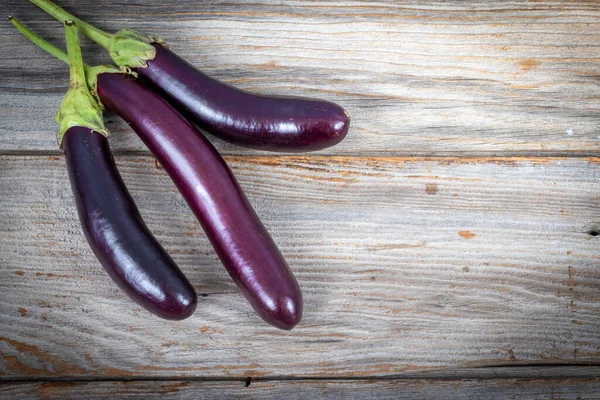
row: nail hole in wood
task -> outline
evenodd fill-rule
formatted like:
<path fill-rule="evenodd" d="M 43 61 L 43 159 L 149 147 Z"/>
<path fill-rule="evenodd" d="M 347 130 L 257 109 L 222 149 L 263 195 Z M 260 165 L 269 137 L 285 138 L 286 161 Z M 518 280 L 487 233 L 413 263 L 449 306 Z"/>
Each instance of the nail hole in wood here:
<path fill-rule="evenodd" d="M 591 229 L 593 230 L 588 231 L 588 234 L 595 237 L 596 236 L 600 235 L 600 234 L 599 230 L 595 229 Z"/>
<path fill-rule="evenodd" d="M 245 381 L 245 387 L 249 387 L 250 386 L 252 381 L 252 377 L 247 377 L 247 379 Z"/>
<path fill-rule="evenodd" d="M 206 293 L 201 293 L 201 297 L 208 297 L 208 294 Z"/>

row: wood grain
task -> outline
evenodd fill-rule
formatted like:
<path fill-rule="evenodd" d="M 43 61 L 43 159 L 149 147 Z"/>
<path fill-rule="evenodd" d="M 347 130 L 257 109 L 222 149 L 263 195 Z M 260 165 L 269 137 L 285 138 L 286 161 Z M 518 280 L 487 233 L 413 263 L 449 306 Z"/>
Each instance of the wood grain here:
<path fill-rule="evenodd" d="M 149 157 L 120 157 L 117 163 L 149 226 L 202 294 L 198 309 L 191 319 L 176 323 L 156 319 L 127 300 L 111 282 L 92 255 L 80 231 L 62 157 L 0 156 L 0 330 L 0 374 L 6 378 L 166 376 L 195 377 L 378 377 L 432 369 L 529 363 L 598 364 L 600 351 L 599 236 L 591 236 L 600 226 L 600 158 L 512 158 L 284 157 L 227 157 L 234 171 L 297 276 L 305 296 L 304 321 L 290 333 L 266 326 L 244 301 L 218 261 L 199 226 L 163 170 Z"/>
<path fill-rule="evenodd" d="M 126 27 L 163 34 L 173 50 L 216 78 L 250 91 L 316 97 L 337 101 L 353 115 L 349 137 L 338 147 L 305 156 L 269 156 L 209 138 L 224 154 L 300 281 L 306 299 L 303 323 L 289 333 L 266 326 L 250 309 L 220 264 L 201 229 L 168 178 L 124 122 L 108 112 L 106 118 L 120 169 L 148 224 L 202 294 L 196 315 L 180 323 L 158 320 L 128 300 L 108 278 L 90 252 L 79 227 L 62 157 L 55 143 L 54 114 L 67 86 L 67 68 L 32 46 L 6 22 L 0 25 L 0 188 L 0 399 L 9 398 L 217 398 L 533 398 L 598 398 L 600 354 L 600 252 L 600 4 L 596 1 L 390 1 L 182 1 L 176 2 L 63 0 L 58 3 L 77 15 L 111 32 Z M 62 48 L 62 27 L 28 2 L 0 1 L 1 8 Z M 85 41 L 84 56 L 92 64 L 109 61 L 102 50 Z"/>
<path fill-rule="evenodd" d="M 173 50 L 212 76 L 250 91 L 318 97 L 335 101 L 347 108 L 353 118 L 351 131 L 344 143 L 321 154 L 399 155 L 514 154 L 600 154 L 600 6 L 597 1 L 541 1 L 537 2 L 429 1 L 274 1 L 187 1 L 169 2 L 87 0 L 59 2 L 73 13 L 111 32 L 127 26 L 146 32 L 161 32 Z M 0 25 L 2 58 L 0 64 L 0 152 L 56 150 L 53 116 L 67 87 L 67 68 L 32 46 L 6 22 Z M 3 8 L 58 45 L 62 45 L 62 27 L 28 2 L 9 2 Z M 111 142 L 118 151 L 144 150 L 140 142 L 124 123 L 110 113 L 106 119 L 114 134 Z M 86 42 L 85 57 L 91 63 L 108 61 L 102 50 Z M 253 154 L 257 152 L 241 149 L 212 138 L 218 149 L 228 154 Z"/>
<path fill-rule="evenodd" d="M 392 399 L 458 399 L 462 400 L 477 399 L 504 399 L 508 398 L 523 399 L 600 399 L 600 379 L 591 379 L 521 380 L 451 380 L 431 381 L 409 380 L 361 381 L 303 381 L 253 382 L 247 387 L 241 382 L 195 382 L 183 381 L 161 382 L 144 381 L 122 382 L 54 382 L 27 384 L 14 384 L 0 385 L 0 399 L 90 399 L 122 398 L 143 399 L 197 399 L 201 398 L 220 399 L 304 399 Z"/>

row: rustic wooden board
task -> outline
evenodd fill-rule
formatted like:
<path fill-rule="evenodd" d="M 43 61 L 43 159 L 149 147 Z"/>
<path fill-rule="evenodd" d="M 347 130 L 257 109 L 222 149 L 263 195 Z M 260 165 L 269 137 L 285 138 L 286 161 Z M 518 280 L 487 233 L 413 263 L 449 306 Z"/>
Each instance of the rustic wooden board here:
<path fill-rule="evenodd" d="M 126 26 L 160 33 L 168 39 L 172 49 L 211 75 L 245 89 L 259 92 L 320 97 L 341 103 L 353 117 L 352 128 L 346 142 L 323 153 L 347 154 L 450 155 L 474 152 L 485 154 L 569 154 L 581 152 L 597 156 L 600 148 L 600 4 L 596 1 L 493 2 L 431 1 L 275 1 L 188 1 L 167 2 L 87 0 L 59 2 L 77 15 L 111 32 Z M 53 116 L 67 85 L 65 66 L 29 45 L 7 22 L 0 24 L 2 58 L 0 62 L 0 151 L 56 149 Z M 62 27 L 28 2 L 4 2 L 3 11 L 14 15 L 57 44 L 62 45 Z M 144 149 L 126 125 L 110 114 L 107 123 L 115 134 L 111 144 L 120 151 Z M 108 60 L 99 49 L 88 43 L 85 48 L 86 59 L 94 63 Z M 228 154 L 256 154 L 213 139 L 218 148 Z"/>
<path fill-rule="evenodd" d="M 280 399 L 284 398 L 292 400 L 317 399 L 432 399 L 507 399 L 600 399 L 600 379 L 520 380 L 516 379 L 504 380 L 437 380 L 430 381 L 412 380 L 354 381 L 300 381 L 254 382 L 246 388 L 243 382 L 191 382 L 183 381 L 161 382 L 145 381 L 123 382 L 58 382 L 0 385 L 0 399 L 104 399 L 108 398 L 157 399 L 198 399 L 202 398 L 219 399 Z"/>
<path fill-rule="evenodd" d="M 446 367 L 532 363 L 599 363 L 600 345 L 599 236 L 593 236 L 600 224 L 600 159 L 450 158 L 425 159 L 384 157 L 227 157 L 229 162 L 297 276 L 305 296 L 304 321 L 290 333 L 267 326 L 251 311 L 217 260 L 199 226 L 166 175 L 149 156 L 119 157 L 119 166 L 148 223 L 203 296 L 194 317 L 179 323 L 158 320 L 128 301 L 110 281 L 89 250 L 79 228 L 62 156 L 0 156 L 0 373 L 4 378 L 51 377 L 195 376 L 209 377 L 338 376 L 382 376 Z"/>

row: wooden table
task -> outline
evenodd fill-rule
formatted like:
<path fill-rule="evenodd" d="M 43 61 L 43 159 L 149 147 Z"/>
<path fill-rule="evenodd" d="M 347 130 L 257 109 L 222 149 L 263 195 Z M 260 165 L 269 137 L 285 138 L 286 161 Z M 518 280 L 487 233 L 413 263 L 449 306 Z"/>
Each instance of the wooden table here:
<path fill-rule="evenodd" d="M 596 1 L 495 2 L 429 1 L 239 1 L 119 2 L 86 0 L 61 2 L 67 9 L 110 32 L 126 27 L 163 34 L 173 50 L 209 74 L 241 88 L 257 92 L 319 97 L 340 103 L 352 114 L 352 128 L 346 140 L 335 148 L 303 155 L 274 154 L 239 148 L 210 137 L 230 165 L 297 276 L 306 299 L 303 322 L 289 333 L 265 325 L 247 304 L 219 262 L 201 228 L 168 177 L 125 123 L 109 112 L 106 117 L 118 165 L 149 226 L 202 294 L 196 314 L 183 322 L 160 321 L 127 299 L 111 282 L 90 251 L 79 226 L 61 151 L 56 148 L 54 114 L 67 87 L 67 67 L 29 44 L 6 21 L 1 24 L 0 101 L 0 398 L 105 398 L 120 393 L 136 398 L 407 398 L 600 398 L 600 3 Z M 61 26 L 28 2 L 4 0 L 1 8 L 55 43 L 64 47 Z M 84 40 L 84 56 L 91 64 L 108 61 L 103 50 Z"/>

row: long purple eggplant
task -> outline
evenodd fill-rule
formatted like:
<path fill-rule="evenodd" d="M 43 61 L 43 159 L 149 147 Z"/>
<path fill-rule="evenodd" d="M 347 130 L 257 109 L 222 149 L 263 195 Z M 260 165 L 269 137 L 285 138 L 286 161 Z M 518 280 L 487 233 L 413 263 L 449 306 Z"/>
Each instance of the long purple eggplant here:
<path fill-rule="evenodd" d="M 113 72 L 104 72 L 108 67 L 101 68 L 97 74 L 88 66 L 88 82 L 96 91 L 103 104 L 116 113 L 128 123 L 159 161 L 174 182 L 201 224 L 228 272 L 257 313 L 267 322 L 282 329 L 291 329 L 301 320 L 303 306 L 301 291 L 294 276 L 282 255 L 258 217 L 226 163 L 207 139 L 165 100 L 150 88 L 128 75 Z M 13 21 L 16 27 L 27 37 L 52 55 L 64 60 L 62 52 Z"/>
<path fill-rule="evenodd" d="M 195 290 L 169 255 L 165 251 L 146 226 L 133 200 L 128 192 L 113 160 L 106 137 L 88 127 L 74 126 L 67 130 L 62 140 L 68 172 L 80 221 L 87 240 L 94 253 L 111 278 L 129 297 L 149 311 L 165 319 L 178 320 L 187 318 L 194 312 L 197 302 L 197 296 Z"/>
<path fill-rule="evenodd" d="M 157 52 L 153 60 L 147 60 L 147 67 L 137 67 L 135 71 L 158 87 L 203 129 L 225 140 L 242 146 L 274 151 L 299 152 L 318 150 L 335 145 L 345 138 L 349 125 L 349 117 L 345 110 L 336 104 L 330 102 L 299 97 L 263 96 L 240 90 L 211 78 L 160 44 L 152 43 Z"/>
<path fill-rule="evenodd" d="M 117 169 L 111 154 L 99 106 L 89 92 L 86 84 L 76 28 L 72 22 L 66 22 L 65 28 L 71 73 L 70 89 L 61 104 L 56 120 L 60 126 L 59 143 L 64 149 L 66 163 L 80 221 L 87 240 L 94 253 L 111 278 L 129 297 L 149 311 L 165 319 L 180 320 L 189 317 L 196 308 L 197 300 L 196 292 L 172 259 L 165 251 L 147 228 Z"/>
<path fill-rule="evenodd" d="M 163 166 L 198 219 L 228 272 L 259 315 L 266 321 L 281 329 L 291 329 L 299 322 L 302 312 L 302 295 L 295 278 L 274 242 L 253 209 L 226 163 L 207 139 L 198 134 L 197 130 L 167 102 L 154 91 L 127 75 L 102 73 L 98 75 L 98 94 L 104 105 L 115 112 L 128 123 Z"/>
<path fill-rule="evenodd" d="M 113 60 L 118 66 L 131 68 L 158 87 L 185 115 L 192 117 L 201 128 L 227 141 L 243 146 L 272 151 L 299 152 L 319 150 L 332 146 L 343 140 L 349 129 L 350 117 L 344 109 L 335 103 L 310 98 L 259 95 L 240 90 L 211 78 L 163 46 L 161 39 L 145 36 L 130 30 L 123 30 L 111 35 L 78 19 L 48 0 L 29 0 L 58 19 L 75 19 L 81 32 L 107 49 Z"/>

